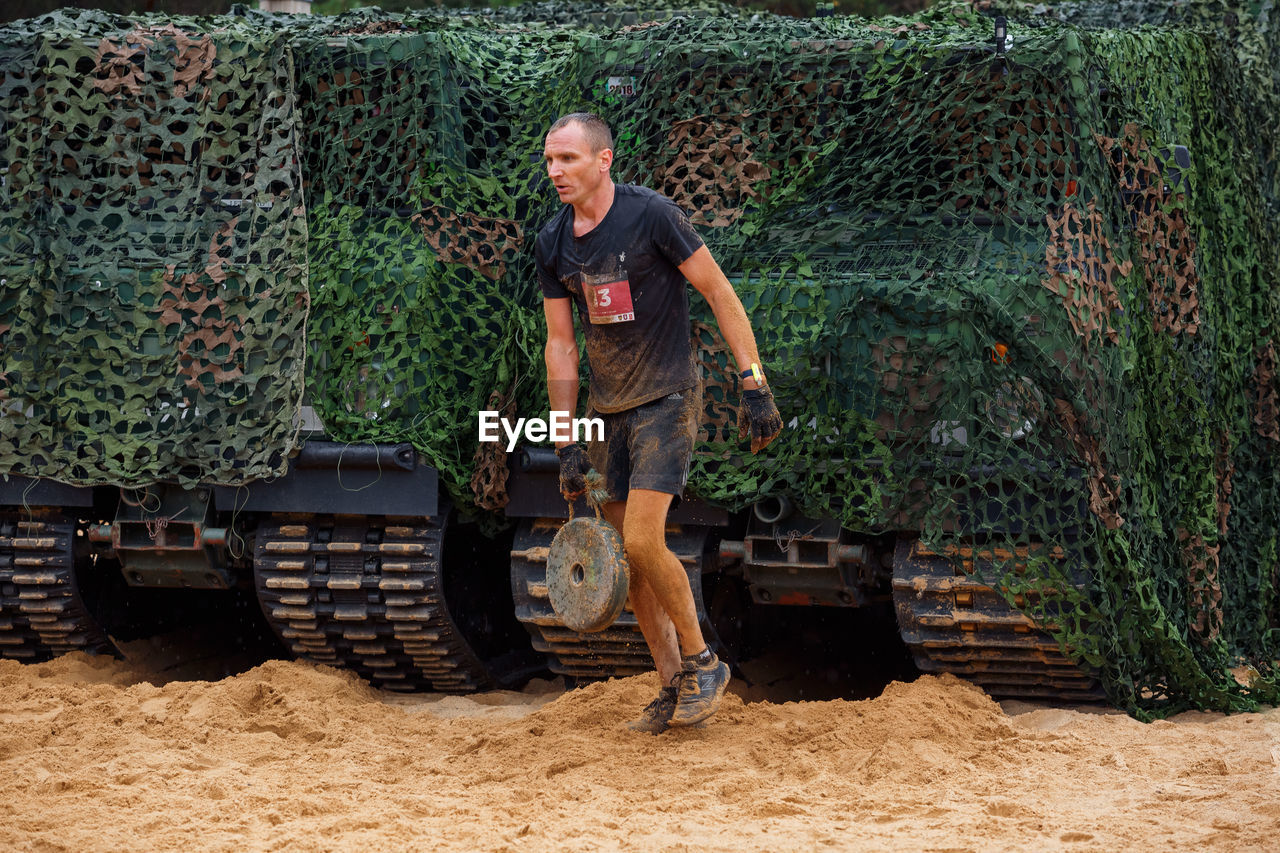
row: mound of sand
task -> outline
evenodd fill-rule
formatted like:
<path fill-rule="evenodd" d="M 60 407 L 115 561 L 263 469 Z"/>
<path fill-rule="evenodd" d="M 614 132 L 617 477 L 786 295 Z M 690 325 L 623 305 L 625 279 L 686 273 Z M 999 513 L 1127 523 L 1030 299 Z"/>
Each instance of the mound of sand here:
<path fill-rule="evenodd" d="M 347 672 L 277 660 L 221 681 L 170 681 L 117 661 L 74 654 L 43 665 L 0 664 L 0 848 L 28 850 L 661 850 L 1096 849 L 1152 848 L 1273 849 L 1280 820 L 1280 711 L 1226 717 L 1199 713 L 1145 726 L 1121 714 L 1022 706 L 1007 711 L 970 684 L 947 676 L 893 684 L 878 698 L 861 702 L 746 703 L 732 694 L 709 725 L 653 737 L 623 727 L 658 687 L 653 675 L 612 681 L 565 693 L 542 681 L 525 692 L 458 697 L 403 697 L 380 693 Z"/>

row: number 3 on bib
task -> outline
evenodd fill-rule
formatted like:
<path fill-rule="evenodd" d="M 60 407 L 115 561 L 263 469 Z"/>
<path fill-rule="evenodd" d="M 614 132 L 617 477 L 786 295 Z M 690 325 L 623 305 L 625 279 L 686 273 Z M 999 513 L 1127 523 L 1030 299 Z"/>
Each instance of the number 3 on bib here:
<path fill-rule="evenodd" d="M 594 324 L 606 324 L 630 321 L 635 319 L 628 279 L 623 279 L 618 281 L 604 282 L 596 284 L 584 283 L 585 288 L 590 322 Z"/>

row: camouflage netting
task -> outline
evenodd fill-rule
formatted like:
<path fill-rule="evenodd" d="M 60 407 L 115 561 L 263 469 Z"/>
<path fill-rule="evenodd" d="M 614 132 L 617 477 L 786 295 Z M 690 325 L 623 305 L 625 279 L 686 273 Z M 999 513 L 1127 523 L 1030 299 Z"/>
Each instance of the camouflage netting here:
<path fill-rule="evenodd" d="M 879 22 L 657 13 L 632 26 L 574 25 L 565 13 L 475 15 L 354 13 L 333 18 L 248 17 L 176 22 L 146 55 L 170 70 L 143 78 L 166 97 L 136 99 L 149 124 L 192 135 L 181 156 L 129 130 L 119 96 L 97 95 L 84 128 L 112 128 L 96 156 L 133 157 L 134 172 L 112 163 L 89 173 L 83 150 L 62 156 L 69 137 L 22 75 L 61 73 L 64 88 L 91 93 L 104 61 L 89 44 L 161 28 L 156 20 L 57 15 L 3 30 L 6 127 L 4 235 L 6 278 L 3 348 L 10 412 L 0 466 L 65 479 L 144 478 L 162 470 L 121 464 L 139 450 L 175 444 L 169 420 L 118 420 L 163 392 L 215 419 L 225 390 L 244 411 L 264 406 L 281 430 L 214 420 L 182 458 L 216 479 L 258 472 L 226 458 L 228 446 L 287 450 L 303 306 L 295 289 L 309 273 L 308 394 L 336 440 L 413 442 L 436 467 L 453 499 L 479 513 L 502 508 L 506 461 L 498 447 L 477 443 L 476 410 L 494 407 L 513 417 L 545 414 L 542 314 L 532 268 L 532 237 L 558 204 L 541 169 L 542 134 L 554 116 L 586 107 L 604 113 L 616 128 L 617 177 L 663 189 L 686 208 L 743 297 L 789 430 L 765 453 L 751 458 L 735 440 L 737 385 L 724 345 L 700 299 L 694 320 L 708 413 L 690 487 L 704 498 L 735 509 L 774 494 L 859 532 L 908 531 L 1001 588 L 1103 679 L 1113 701 L 1141 715 L 1190 707 L 1240 709 L 1280 699 L 1275 672 L 1280 514 L 1275 140 L 1277 32 L 1271 4 L 1199 3 L 1169 15 L 1153 4 L 1125 6 L 1125 24 L 1166 24 L 1108 29 L 1099 4 L 1062 11 L 1071 25 L 1002 3 L 1013 39 L 1006 54 L 994 51 L 992 20 L 964 3 Z M 251 227 L 218 205 L 231 169 L 165 178 L 198 194 L 185 207 L 161 198 L 154 216 L 132 189 L 127 210 L 75 230 L 53 197 L 120 192 L 142 169 L 195 160 L 196 138 L 246 145 L 241 167 L 258 188 Z M 87 473 L 32 458 L 79 444 L 77 388 L 102 388 L 87 368 L 55 371 L 28 341 L 59 341 L 61 368 L 89 329 L 99 377 L 126 337 L 107 322 L 122 311 L 127 335 L 156 331 L 157 362 L 135 343 L 122 360 L 140 379 L 109 393 L 108 426 L 124 445 Z M 225 319 L 278 334 L 257 370 L 190 345 L 214 324 L 202 306 L 225 245 L 246 253 L 233 284 L 247 293 Z M 261 44 L 255 56 L 178 94 L 187 42 Z M 260 122 L 247 136 L 233 136 L 216 114 L 226 71 L 246 94 L 225 99 Z M 188 236 L 187 256 L 144 254 L 129 228 Z M 295 124 L 308 219 L 305 261 L 288 154 Z M 67 284 L 82 263 L 102 290 Z M 246 376 L 266 378 L 250 390 L 227 376 L 233 363 Z"/>
<path fill-rule="evenodd" d="M 302 385 L 307 308 L 305 220 L 298 163 L 297 112 L 290 45 L 276 34 L 229 19 L 216 29 L 194 30 L 156 19 L 133 21 L 82 13 L 0 29 L 0 173 L 0 468 L 75 483 L 146 483 L 162 480 L 238 482 L 279 473 L 293 444 Z"/>

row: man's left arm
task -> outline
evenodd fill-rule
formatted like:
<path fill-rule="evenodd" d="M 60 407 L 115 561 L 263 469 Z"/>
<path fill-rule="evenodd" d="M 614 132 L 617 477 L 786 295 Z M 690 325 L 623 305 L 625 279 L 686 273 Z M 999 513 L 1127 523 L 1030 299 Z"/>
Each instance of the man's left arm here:
<path fill-rule="evenodd" d="M 721 333 L 733 354 L 740 374 L 760 362 L 754 334 L 741 300 L 704 244 L 679 266 L 680 271 L 709 304 Z M 775 439 L 782 429 L 782 421 L 766 383 L 757 381 L 754 376 L 748 375 L 742 379 L 744 391 L 740 415 L 740 434 L 744 437 L 749 430 L 752 453 L 758 452 Z"/>

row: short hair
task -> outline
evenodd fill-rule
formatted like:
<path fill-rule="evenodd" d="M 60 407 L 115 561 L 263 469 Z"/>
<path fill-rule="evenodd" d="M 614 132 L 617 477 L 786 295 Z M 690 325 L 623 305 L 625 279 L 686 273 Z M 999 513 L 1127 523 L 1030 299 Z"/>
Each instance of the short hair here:
<path fill-rule="evenodd" d="M 573 123 L 579 124 L 583 127 L 586 139 L 594 154 L 605 149 L 612 149 L 614 144 L 611 130 L 608 124 L 598 115 L 588 112 L 576 112 L 563 116 L 555 121 L 548 130 L 548 134 L 562 129 Z"/>

